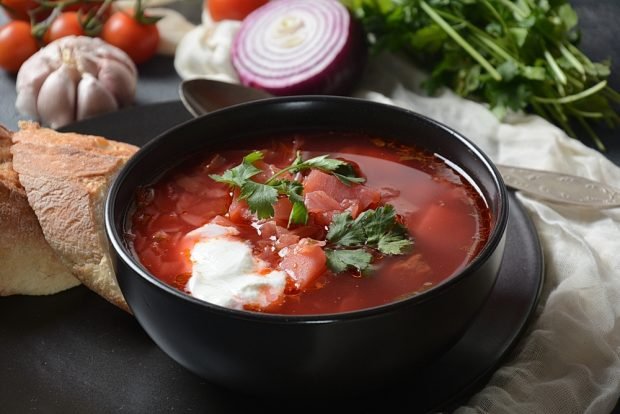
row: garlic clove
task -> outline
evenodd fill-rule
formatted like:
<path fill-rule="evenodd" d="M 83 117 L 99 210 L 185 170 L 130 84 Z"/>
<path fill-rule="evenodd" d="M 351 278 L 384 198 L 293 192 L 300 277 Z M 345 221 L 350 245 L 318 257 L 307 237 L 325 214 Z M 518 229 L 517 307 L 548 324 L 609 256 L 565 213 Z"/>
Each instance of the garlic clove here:
<path fill-rule="evenodd" d="M 75 120 L 76 98 L 76 87 L 80 76 L 75 67 L 68 65 L 62 65 L 48 76 L 41 86 L 37 102 L 37 110 L 39 117 L 45 120 L 53 128 L 57 128 L 67 124 Z"/>
<path fill-rule="evenodd" d="M 76 61 L 76 67 L 80 73 L 88 73 L 96 77 L 99 69 L 96 57 L 91 53 L 86 52 L 80 54 L 75 57 Z"/>
<path fill-rule="evenodd" d="M 77 110 L 76 119 L 81 120 L 93 116 L 119 109 L 115 98 L 92 74 L 84 73 L 77 87 Z"/>
<path fill-rule="evenodd" d="M 22 65 L 23 70 L 19 71 L 16 81 L 16 87 L 17 97 L 15 105 L 16 109 L 22 114 L 27 115 L 34 118 L 38 118 L 37 103 L 37 97 L 42 85 L 53 69 L 43 57 L 40 56 L 32 58 Z"/>
<path fill-rule="evenodd" d="M 137 77 L 138 73 L 137 69 L 134 63 L 128 55 L 121 50 L 116 48 L 109 45 L 101 41 L 101 44 L 93 50 L 93 51 L 99 60 L 110 60 L 115 61 L 121 65 L 124 66 L 127 71 L 135 77 Z M 101 39 L 95 39 L 99 41 Z"/>
<path fill-rule="evenodd" d="M 156 24 L 160 35 L 160 39 L 157 52 L 160 54 L 165 55 L 174 56 L 177 46 L 185 35 L 196 26 L 191 23 L 180 13 L 174 10 L 167 8 L 153 8 L 149 7 L 148 11 L 153 15 L 158 16 L 163 16 Z"/>
<path fill-rule="evenodd" d="M 114 96 L 115 96 L 120 106 L 124 106 L 132 103 L 135 93 L 137 81 L 135 76 L 129 71 L 125 65 L 115 60 L 105 59 L 100 62 L 99 71 L 97 76 L 102 85 Z"/>

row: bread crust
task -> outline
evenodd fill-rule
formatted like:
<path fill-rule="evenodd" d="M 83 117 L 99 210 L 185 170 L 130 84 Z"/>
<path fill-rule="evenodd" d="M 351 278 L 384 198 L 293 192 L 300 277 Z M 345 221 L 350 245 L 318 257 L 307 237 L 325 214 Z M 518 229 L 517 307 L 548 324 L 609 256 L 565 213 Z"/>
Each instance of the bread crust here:
<path fill-rule="evenodd" d="M 18 175 L 13 168 L 10 150 L 11 142 L 11 133 L 0 125 L 0 280 L 0 296 L 5 296 L 17 294 L 32 295 L 45 295 L 57 293 L 80 284 L 57 254 L 50 246 L 45 239 L 37 217 L 28 202 L 26 194 L 18 179 Z"/>
<path fill-rule="evenodd" d="M 138 149 L 132 145 L 108 140 L 103 137 L 70 133 L 60 133 L 31 122 L 20 122 L 20 131 L 13 134 L 11 152 L 13 156 L 13 167 L 18 174 L 20 183 L 24 187 L 29 203 L 37 217 L 47 241 L 82 283 L 112 303 L 127 311 L 128 307 L 116 282 L 113 263 L 108 241 L 104 229 L 103 209 L 104 199 L 110 184 L 123 165 Z"/>

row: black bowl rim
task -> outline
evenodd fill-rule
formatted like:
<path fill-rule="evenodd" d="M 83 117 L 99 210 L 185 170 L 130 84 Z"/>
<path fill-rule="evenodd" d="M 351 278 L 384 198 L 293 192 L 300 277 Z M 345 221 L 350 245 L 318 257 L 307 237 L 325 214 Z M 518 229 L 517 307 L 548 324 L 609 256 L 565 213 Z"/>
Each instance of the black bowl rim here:
<path fill-rule="evenodd" d="M 472 274 L 485 263 L 503 239 L 508 219 L 508 200 L 506 187 L 498 170 L 486 154 L 475 144 L 463 135 L 444 124 L 438 121 L 408 109 L 394 105 L 352 97 L 317 95 L 299 95 L 295 96 L 270 98 L 233 105 L 181 123 L 163 132 L 145 144 L 129 159 L 115 178 L 106 195 L 104 210 L 104 221 L 106 234 L 115 254 L 135 273 L 140 277 L 161 290 L 193 305 L 203 309 L 230 317 L 253 320 L 264 323 L 292 323 L 315 324 L 340 322 L 365 318 L 393 312 L 404 306 L 408 306 L 426 301 L 457 285 L 465 278 Z M 373 307 L 338 313 L 298 315 L 275 314 L 233 309 L 213 304 L 194 297 L 167 284 L 146 270 L 129 250 L 116 230 L 114 223 L 114 210 L 116 196 L 124 179 L 159 142 L 190 124 L 201 121 L 204 117 L 213 117 L 247 107 L 270 105 L 281 106 L 298 103 L 318 103 L 332 102 L 332 103 L 376 106 L 382 110 L 401 112 L 425 122 L 432 128 L 436 128 L 458 140 L 481 161 L 484 167 L 490 172 L 499 193 L 499 210 L 496 223 L 484 247 L 468 265 L 439 284 L 417 295 Z"/>

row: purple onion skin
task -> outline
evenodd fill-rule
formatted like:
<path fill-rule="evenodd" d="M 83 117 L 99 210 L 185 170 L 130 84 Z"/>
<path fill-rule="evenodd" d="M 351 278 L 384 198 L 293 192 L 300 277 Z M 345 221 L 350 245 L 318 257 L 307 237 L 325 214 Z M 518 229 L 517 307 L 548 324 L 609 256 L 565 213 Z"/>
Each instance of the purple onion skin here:
<path fill-rule="evenodd" d="M 358 83 L 363 73 L 367 59 L 368 49 L 365 33 L 360 23 L 351 15 L 350 21 L 347 44 L 329 65 L 321 72 L 312 77 L 298 83 L 280 87 L 267 87 L 251 76 L 246 78 L 240 74 L 240 80 L 243 85 L 263 90 L 275 96 L 302 95 L 310 95 L 314 94 L 325 95 L 348 95 Z M 235 42 L 231 53 L 236 54 L 237 43 Z"/>

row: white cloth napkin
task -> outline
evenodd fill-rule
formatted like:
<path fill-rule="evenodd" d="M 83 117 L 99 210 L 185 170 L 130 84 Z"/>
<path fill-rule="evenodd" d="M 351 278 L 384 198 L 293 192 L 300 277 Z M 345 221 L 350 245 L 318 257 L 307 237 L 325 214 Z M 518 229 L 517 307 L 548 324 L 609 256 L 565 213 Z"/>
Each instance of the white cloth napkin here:
<path fill-rule="evenodd" d="M 493 375 L 488 384 L 463 407 L 456 413 L 548 413 L 610 413 L 617 401 L 620 390 L 620 209 L 597 210 L 555 205 L 518 194 L 534 223 L 542 244 L 546 268 L 544 287 L 533 323 L 503 366 Z M 500 123 L 485 106 L 459 97 L 448 91 L 437 97 L 424 96 L 417 87 L 423 75 L 405 61 L 392 56 L 384 56 L 371 61 L 361 89 L 356 96 L 402 106 L 438 120 L 457 130 L 476 143 L 497 163 L 569 173 L 620 186 L 620 169 L 596 151 L 569 137 L 561 130 L 537 116 L 515 115 Z"/>

